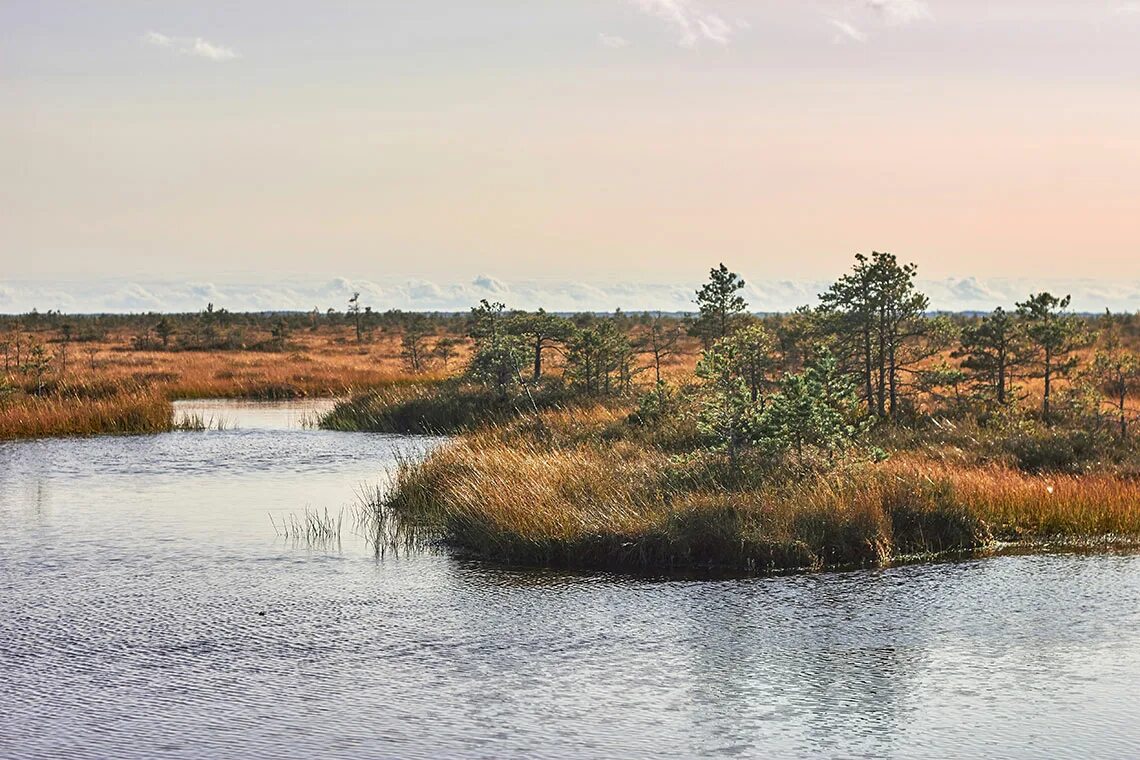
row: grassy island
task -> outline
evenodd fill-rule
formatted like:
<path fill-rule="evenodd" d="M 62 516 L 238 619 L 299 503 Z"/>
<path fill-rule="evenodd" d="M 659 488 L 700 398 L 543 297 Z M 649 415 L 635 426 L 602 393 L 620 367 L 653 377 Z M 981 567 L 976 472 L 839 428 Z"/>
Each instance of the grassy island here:
<path fill-rule="evenodd" d="M 658 315 L 565 318 L 516 312 L 485 302 L 469 317 L 473 351 L 465 373 L 446 382 L 365 393 L 343 403 L 324 421 L 329 428 L 458 434 L 454 441 L 421 461 L 407 461 L 377 511 L 478 556 L 509 563 L 637 571 L 712 569 L 740 572 L 877 565 L 918 557 L 976 552 L 1003 545 L 1131 546 L 1140 535 L 1140 461 L 1131 428 L 1140 369 L 1134 352 L 1140 321 L 1128 316 L 1080 316 L 1067 312 L 1068 300 L 1038 293 L 1007 314 L 1002 308 L 987 316 L 931 316 L 925 297 L 914 289 L 915 270 L 885 253 L 863 258 L 813 306 L 789 315 L 751 316 L 739 294 L 744 283 L 722 265 L 696 295 L 701 314 L 684 320 Z"/>

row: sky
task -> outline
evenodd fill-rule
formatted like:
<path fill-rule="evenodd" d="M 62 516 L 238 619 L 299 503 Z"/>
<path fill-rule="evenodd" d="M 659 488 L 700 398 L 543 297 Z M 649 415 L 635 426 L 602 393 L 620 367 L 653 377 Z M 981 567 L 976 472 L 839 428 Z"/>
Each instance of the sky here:
<path fill-rule="evenodd" d="M 780 310 L 806 301 L 849 266 L 855 252 L 886 249 L 916 264 L 937 308 L 993 308 L 1037 289 L 1072 290 L 1077 308 L 1140 310 L 1140 0 L 420 0 L 416 2 L 116 0 L 108 3 L 0 0 L 0 311 L 188 308 L 215 295 L 229 308 L 326 308 L 356 288 L 372 295 L 378 308 L 458 308 L 485 294 L 524 308 L 684 308 L 711 265 L 723 261 L 746 277 L 756 310 Z"/>

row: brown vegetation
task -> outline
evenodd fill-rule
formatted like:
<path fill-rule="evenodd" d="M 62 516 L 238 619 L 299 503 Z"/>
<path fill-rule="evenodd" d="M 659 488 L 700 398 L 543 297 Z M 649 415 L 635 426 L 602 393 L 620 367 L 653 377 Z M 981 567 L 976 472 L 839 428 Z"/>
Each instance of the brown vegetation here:
<path fill-rule="evenodd" d="M 445 375 L 444 367 L 428 367 L 418 374 L 407 369 L 401 356 L 399 334 L 380 334 L 364 344 L 356 344 L 350 327 L 331 327 L 298 335 L 279 351 L 228 349 L 198 350 L 163 350 L 159 347 L 135 348 L 134 332 L 126 329 L 108 331 L 95 340 L 65 342 L 61 329 L 29 330 L 24 326 L 19 333 L 23 355 L 17 363 L 14 337 L 8 337 L 8 372 L 0 368 L 0 439 L 106 433 L 148 433 L 171 429 L 172 419 L 170 400 L 200 398 L 282 399 L 311 396 L 334 397 L 376 388 L 436 381 Z M 40 351 L 45 358 L 42 372 L 28 371 L 27 351 Z"/>
<path fill-rule="evenodd" d="M 755 318 L 740 295 L 745 283 L 722 264 L 696 294 L 701 313 L 688 326 L 704 347 L 696 367 L 660 376 L 662 352 L 645 348 L 677 345 L 659 318 L 628 324 L 582 319 L 560 324 L 548 315 L 518 315 L 486 302 L 473 311 L 475 352 L 465 379 L 404 395 L 367 394 L 342 404 L 330 417 L 340 428 L 450 430 L 464 433 L 455 443 L 401 469 L 393 495 L 377 508 L 483 556 L 509 562 L 652 570 L 714 567 L 748 571 L 886 563 L 906 556 L 979 551 L 999 540 L 1026 542 L 1106 536 L 1140 537 L 1140 456 L 1133 427 L 1140 363 L 1134 352 L 1140 321 L 1133 315 L 1077 316 L 1066 311 L 1069 301 L 1046 293 L 1032 295 L 1011 315 L 999 309 L 984 318 L 927 314 L 928 300 L 914 286 L 916 269 L 885 253 L 856 257 L 856 265 L 821 297 L 821 305 L 784 316 Z M 558 335 L 566 362 L 560 375 L 525 378 L 520 371 L 540 335 Z"/>
<path fill-rule="evenodd" d="M 748 462 L 731 463 L 721 454 L 673 455 L 646 443 L 635 429 L 622 438 L 623 416 L 615 408 L 601 406 L 589 411 L 543 413 L 540 427 L 532 419 L 467 434 L 421 463 L 404 463 L 396 491 L 386 505 L 392 515 L 433 532 L 453 545 L 508 563 L 606 568 L 620 570 L 717 569 L 746 572 L 882 564 L 917 555 L 975 552 L 993 546 L 996 540 L 1026 542 L 1093 536 L 1140 536 L 1140 482 L 1107 475 L 1032 475 L 999 465 L 966 467 L 916 456 L 894 458 L 880 464 L 866 459 L 816 471 L 762 470 Z"/>
<path fill-rule="evenodd" d="M 155 389 L 141 386 L 125 387 L 112 384 L 104 387 L 104 395 L 93 397 L 86 392 L 91 386 L 85 386 L 46 396 L 24 395 L 0 404 L 0 439 L 112 433 L 152 433 L 170 430 L 174 422 L 172 408 L 168 398 Z"/>

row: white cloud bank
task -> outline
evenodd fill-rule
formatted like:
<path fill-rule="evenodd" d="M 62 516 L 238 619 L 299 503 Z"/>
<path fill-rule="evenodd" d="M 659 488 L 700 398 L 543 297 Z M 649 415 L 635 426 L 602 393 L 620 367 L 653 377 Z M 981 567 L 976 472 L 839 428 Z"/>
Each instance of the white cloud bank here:
<path fill-rule="evenodd" d="M 152 46 L 173 50 L 181 54 L 202 58 L 219 62 L 231 60 L 240 57 L 238 53 L 230 48 L 215 44 L 199 37 L 190 38 L 186 37 L 173 37 L 154 31 L 148 31 L 143 37 L 144 42 Z"/>
<path fill-rule="evenodd" d="M 255 284 L 231 283 L 110 280 L 91 282 L 50 283 L 31 281 L 0 282 L 0 313 L 55 310 L 76 313 L 179 312 L 200 311 L 208 303 L 234 311 L 324 311 L 331 307 L 343 311 L 352 292 L 361 292 L 361 303 L 377 310 L 465 311 L 484 298 L 516 308 L 567 312 L 590 311 L 693 311 L 693 293 L 699 283 L 574 282 L 529 280 L 508 282 L 483 274 L 469 282 L 450 284 L 418 280 L 384 282 L 338 277 L 322 283 L 305 280 Z M 989 311 L 999 305 L 1008 309 L 1032 292 L 1072 293 L 1074 309 L 1090 312 L 1140 310 L 1140 283 L 1075 280 L 1062 281 L 1019 279 L 946 278 L 919 281 L 919 288 L 930 296 L 932 309 L 951 311 Z M 748 283 L 745 296 L 754 311 L 790 311 L 803 304 L 814 304 L 829 282 L 755 279 L 743 273 Z"/>

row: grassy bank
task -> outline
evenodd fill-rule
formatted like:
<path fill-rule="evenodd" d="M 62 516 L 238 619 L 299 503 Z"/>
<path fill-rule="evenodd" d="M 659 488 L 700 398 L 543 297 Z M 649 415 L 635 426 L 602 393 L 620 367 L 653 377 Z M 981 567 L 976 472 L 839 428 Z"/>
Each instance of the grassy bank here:
<path fill-rule="evenodd" d="M 385 506 L 389 514 L 477 555 L 508 563 L 636 571 L 706 569 L 751 572 L 886 564 L 904 557 L 980 551 L 999 540 L 1031 543 L 1061 537 L 1140 536 L 1140 482 L 1109 475 L 1027 474 L 1002 465 L 968 466 L 907 455 L 880 462 L 864 459 L 821 468 L 762 465 L 709 452 L 682 455 L 650 442 L 615 409 L 596 408 L 593 412 L 548 412 L 538 424 L 532 417 L 467 434 L 420 462 L 405 462 Z"/>
<path fill-rule="evenodd" d="M 109 333 L 98 340 L 64 343 L 60 333 L 44 330 L 34 333 L 20 332 L 2 336 L 8 349 L 4 366 L 0 370 L 0 440 L 52 436 L 161 432 L 175 424 L 171 400 L 214 398 L 265 400 L 342 396 L 377 389 L 437 382 L 446 374 L 439 366 L 411 373 L 401 359 L 398 335 L 380 335 L 360 345 L 353 340 L 351 331 L 330 329 L 291 338 L 287 350 L 273 351 L 228 349 L 168 350 L 135 348 L 131 333 Z M 17 338 L 23 343 L 18 359 L 13 348 Z"/>
<path fill-rule="evenodd" d="M 99 387 L 85 386 L 61 387 L 49 395 L 26 395 L 0 404 L 0 440 L 58 436 L 108 434 L 143 434 L 169 431 L 175 424 L 172 405 L 164 394 L 152 387 L 124 386 L 111 383 Z"/>
<path fill-rule="evenodd" d="M 482 426 L 504 424 L 521 416 L 532 415 L 538 410 L 574 409 L 576 413 L 584 413 L 583 400 L 574 398 L 557 385 L 536 386 L 527 393 L 503 397 L 489 390 L 453 378 L 446 380 L 395 383 L 365 391 L 337 404 L 320 422 L 321 427 L 332 430 L 377 432 L 403 434 L 449 434 L 470 431 Z"/>

